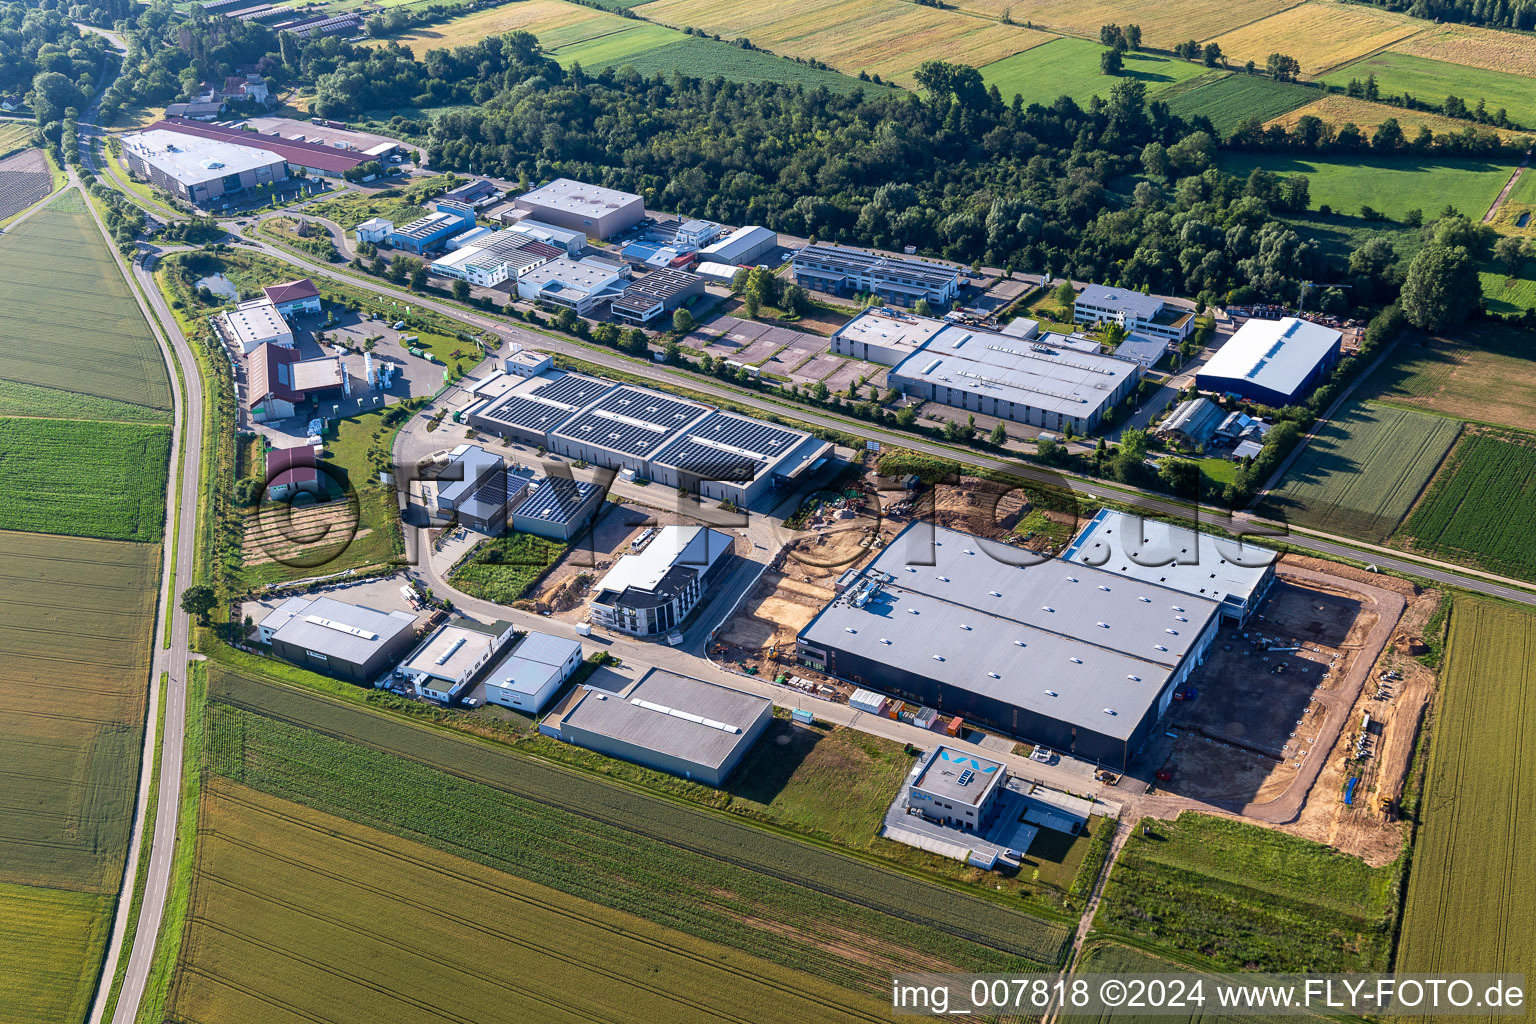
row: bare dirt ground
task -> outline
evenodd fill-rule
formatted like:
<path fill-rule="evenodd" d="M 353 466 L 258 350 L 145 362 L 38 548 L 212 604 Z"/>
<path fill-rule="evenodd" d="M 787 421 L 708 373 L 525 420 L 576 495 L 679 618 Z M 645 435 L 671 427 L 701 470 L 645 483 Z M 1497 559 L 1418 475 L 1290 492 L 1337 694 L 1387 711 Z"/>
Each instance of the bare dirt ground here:
<path fill-rule="evenodd" d="M 358 515 L 356 507 L 347 499 L 304 507 L 294 507 L 279 503 L 267 504 L 249 515 L 242 540 L 242 562 L 247 565 L 265 564 L 280 559 L 300 559 L 307 551 L 361 538 L 371 532 L 370 528 L 357 529 Z"/>

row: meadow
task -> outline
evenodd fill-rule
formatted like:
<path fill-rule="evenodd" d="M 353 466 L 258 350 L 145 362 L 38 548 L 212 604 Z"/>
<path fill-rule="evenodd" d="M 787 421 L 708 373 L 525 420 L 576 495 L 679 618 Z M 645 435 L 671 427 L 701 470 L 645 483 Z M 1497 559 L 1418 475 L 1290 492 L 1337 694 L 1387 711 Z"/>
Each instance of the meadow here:
<path fill-rule="evenodd" d="M 792 0 L 771 4 L 722 3 L 718 0 L 655 0 L 638 9 L 646 19 L 679 28 L 692 26 L 727 39 L 743 37 L 779 55 L 820 59 L 848 75 L 866 71 L 902 85 L 913 85 L 913 73 L 924 60 L 939 59 L 982 67 L 1049 40 L 1051 35 L 1017 26 L 895 0 Z"/>
<path fill-rule="evenodd" d="M 1426 22 L 1374 7 L 1321 0 L 1308 1 L 1215 37 L 1229 65 L 1237 66 L 1251 59 L 1262 67 L 1268 55 L 1278 51 L 1295 57 L 1300 62 L 1302 74 L 1316 75 L 1422 32 Z"/>
<path fill-rule="evenodd" d="M 1353 402 L 1322 426 L 1285 475 L 1279 488 L 1267 494 L 1258 510 L 1264 515 L 1298 525 L 1357 538 L 1370 543 L 1384 543 L 1399 525 L 1451 449 L 1461 429 L 1458 421 L 1425 413 L 1364 402 Z"/>
<path fill-rule="evenodd" d="M 1513 121 L 1536 129 L 1536 95 L 1528 77 L 1388 50 L 1370 56 L 1322 76 L 1320 80 L 1330 85 L 1345 86 L 1352 78 L 1364 82 L 1368 76 L 1374 75 L 1382 96 L 1409 95 L 1419 100 L 1437 103 L 1452 95 L 1462 98 L 1472 108 L 1478 99 L 1483 99 L 1490 114 L 1503 107 Z"/>
<path fill-rule="evenodd" d="M 1529 34 L 1459 24 L 1435 25 L 1420 22 L 1426 26 L 1423 31 L 1392 47 L 1392 52 L 1431 59 L 1471 68 L 1476 68 L 1529 78 L 1536 75 L 1536 39 Z"/>
<path fill-rule="evenodd" d="M 1536 432 L 1536 357 L 1527 332 L 1497 324 L 1474 324 L 1461 329 L 1455 338 L 1411 334 L 1400 343 L 1391 360 L 1383 364 L 1362 385 L 1361 392 L 1374 400 L 1462 419 L 1475 417 L 1480 422 Z"/>
<path fill-rule="evenodd" d="M 1499 313 L 1517 313 L 1536 306 L 1536 268 L 1529 259 L 1524 266 L 1519 276 L 1510 277 L 1504 269 L 1489 270 L 1485 268 L 1478 273 L 1486 308 Z"/>
<path fill-rule="evenodd" d="M 1536 616 L 1510 605 L 1458 596 L 1451 612 L 1449 637 L 1413 865 L 1408 886 L 1396 965 L 1400 972 L 1433 972 L 1438 970 L 1536 972 L 1536 875 L 1528 852 L 1534 839 L 1531 794 L 1536 728 Z"/>
<path fill-rule="evenodd" d="M 0 989 L 0 1018 L 11 1024 L 58 1024 L 65 1021 L 81 1021 L 87 1017 L 99 967 L 100 955 L 110 926 L 112 900 L 110 896 L 0 883 L 0 971 L 7 981 Z"/>
<path fill-rule="evenodd" d="M 127 846 L 147 689 L 161 549 L 154 545 L 0 532 L 0 599 L 8 610 L 0 629 L 5 682 L 0 688 L 0 855 L 0 881 L 104 893 L 115 892 Z"/>
<path fill-rule="evenodd" d="M 952 970 L 1029 970 L 1057 962 L 1067 929 L 996 902 L 928 883 L 701 808 L 325 698 L 217 668 L 210 677 L 209 743 L 212 771 L 249 786 L 504 870 L 541 885 L 796 968 L 856 990 L 881 992 L 900 963 Z"/>
<path fill-rule="evenodd" d="M 126 283 L 77 192 L 68 189 L 16 228 L 0 236 L 0 280 L 6 283 L 6 316 L 0 320 L 0 379 L 79 393 L 164 410 L 171 409 L 170 385 L 161 353 Z"/>
<path fill-rule="evenodd" d="M 1338 213 L 1357 214 L 1367 205 L 1393 219 L 1400 219 L 1415 208 L 1431 216 L 1449 204 L 1478 222 L 1506 183 L 1515 160 L 1463 159 L 1433 157 L 1375 158 L 1343 156 L 1286 156 L 1228 153 L 1221 158 L 1222 169 L 1244 178 L 1256 166 L 1284 175 L 1305 174 L 1310 180 L 1310 196 L 1314 210 L 1326 204 Z"/>
<path fill-rule="evenodd" d="M 553 1024 L 717 1021 L 884 1021 L 881 1001 L 734 950 L 402 838 L 217 779 L 204 790 L 192 906 L 171 998 L 171 1016 L 188 1020 L 261 1020 L 281 1024 L 325 1020 L 338 1024 L 415 1019 L 480 1021 L 535 1018 Z"/>
<path fill-rule="evenodd" d="M 1409 110 L 1340 94 L 1327 94 L 1306 105 L 1289 111 L 1272 119 L 1269 123 L 1292 127 L 1303 116 L 1314 116 L 1334 126 L 1353 123 L 1369 136 L 1386 119 L 1395 119 L 1409 139 L 1414 138 L 1421 127 L 1427 128 L 1437 136 L 1459 134 L 1468 127 L 1469 122 L 1430 112 Z M 1532 136 L 1529 132 L 1489 128 L 1504 140 L 1529 146 Z"/>
<path fill-rule="evenodd" d="M 2 121 L 0 125 L 0 159 L 16 151 L 29 147 L 35 131 L 35 126 L 29 123 L 18 121 Z"/>
<path fill-rule="evenodd" d="M 1304 85 L 1276 82 L 1266 77 L 1233 74 L 1167 98 L 1172 112 L 1185 119 L 1206 116 L 1220 133 L 1229 133 L 1249 117 L 1269 121 L 1316 99 L 1319 92 Z"/>
<path fill-rule="evenodd" d="M 164 530 L 164 498 L 168 471 L 171 431 L 166 425 L 27 418 L 0 418 L 0 529 L 158 543 Z"/>
<path fill-rule="evenodd" d="M 1213 4 L 1197 0 L 1168 0 L 1162 3 L 1143 0 L 1090 0 L 1082 3 L 1071 0 L 1042 0 L 1026 3 L 1021 0 L 955 0 L 954 5 L 960 10 L 1000 18 L 1006 12 L 1013 21 L 1069 35 L 1097 39 L 1100 27 L 1109 23 L 1135 23 L 1141 27 L 1144 43 L 1167 50 L 1191 37 L 1202 41 L 1274 14 L 1293 4 L 1296 0 L 1235 0 L 1229 3 Z"/>
<path fill-rule="evenodd" d="M 1398 865 L 1374 868 L 1328 847 L 1262 827 L 1185 811 L 1174 823 L 1148 820 L 1152 835 L 1134 831 L 1108 879 L 1094 927 L 1144 943 L 1149 943 L 1221 969 L 1269 971 L 1368 971 L 1385 969 L 1390 958 Z"/>
<path fill-rule="evenodd" d="M 467 560 L 460 564 L 450 576 L 450 582 L 465 593 L 500 604 L 509 604 L 522 598 L 528 590 L 565 552 L 566 546 L 558 542 L 525 533 L 507 533 L 482 542 Z"/>
<path fill-rule="evenodd" d="M 841 73 L 814 67 L 759 50 L 745 50 L 728 42 L 683 34 L 670 29 L 664 29 L 668 36 L 650 47 L 613 58 L 602 54 L 610 37 L 564 47 L 552 54 L 565 67 L 579 61 L 585 68 L 627 67 L 647 78 L 658 74 L 668 78 L 675 71 L 697 78 L 709 79 L 719 76 L 732 81 L 759 83 L 800 84 L 807 88 L 823 87 L 832 92 L 845 93 L 858 89 L 877 91 L 880 87 Z"/>
<path fill-rule="evenodd" d="M 1536 435 L 1470 428 L 1459 441 L 1422 500 L 1404 522 L 1397 540 L 1417 552 L 1475 566 L 1497 573 L 1527 579 L 1536 579 L 1536 554 L 1527 535 L 1536 501 Z"/>
<path fill-rule="evenodd" d="M 1160 89 L 1196 76 L 1206 70 L 1201 65 L 1160 55 L 1135 52 L 1125 54 L 1124 71 L 1116 77 L 1101 73 L 1099 60 L 1106 47 L 1083 39 L 1062 38 L 1048 42 L 981 68 L 983 79 L 989 86 L 996 84 L 1005 101 L 1011 101 L 1014 95 L 1021 95 L 1025 103 L 1051 104 L 1059 95 L 1067 95 L 1084 107 L 1095 94 L 1105 98 L 1117 82 L 1126 78 L 1142 80 L 1151 96 Z"/>

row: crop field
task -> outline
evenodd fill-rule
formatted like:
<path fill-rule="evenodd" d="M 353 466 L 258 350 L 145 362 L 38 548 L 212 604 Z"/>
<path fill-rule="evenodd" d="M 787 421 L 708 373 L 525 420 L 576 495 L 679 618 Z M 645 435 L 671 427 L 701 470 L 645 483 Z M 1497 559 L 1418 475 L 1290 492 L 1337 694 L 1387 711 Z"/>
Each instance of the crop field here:
<path fill-rule="evenodd" d="M 1513 163 L 1483 159 L 1330 157 L 1239 154 L 1224 155 L 1220 163 L 1227 172 L 1244 178 L 1257 165 L 1283 175 L 1301 174 L 1309 177 L 1313 209 L 1328 205 L 1337 213 L 1356 214 L 1366 205 L 1397 220 L 1417 208 L 1430 217 L 1449 204 L 1479 222 L 1509 177 Z"/>
<path fill-rule="evenodd" d="M 1474 413 L 1481 422 L 1536 432 L 1536 352 L 1532 352 L 1529 333 L 1509 327 L 1483 324 L 1462 328 L 1455 339 L 1415 334 L 1401 341 L 1390 362 L 1384 364 L 1362 385 L 1362 392 L 1376 400 L 1457 418 L 1468 418 Z"/>
<path fill-rule="evenodd" d="M 687 37 L 676 30 L 642 21 L 626 20 L 622 26 L 584 40 L 561 47 L 551 53 L 565 68 L 579 62 L 583 67 L 594 69 L 622 64 L 631 56 Z"/>
<path fill-rule="evenodd" d="M 1520 76 L 1527 80 L 1536 75 L 1536 38 L 1529 34 L 1465 25 L 1426 25 L 1424 31 L 1392 47 L 1392 52 L 1437 60 L 1451 64 Z"/>
<path fill-rule="evenodd" d="M 1140 26 L 1146 43 L 1166 50 L 1192 37 L 1202 41 L 1272 15 L 1294 5 L 1298 0 L 1237 0 L 1224 4 L 1212 4 L 1199 0 L 1172 0 L 1164 4 L 1143 0 L 1096 0 L 1077 4 L 1069 0 L 1041 0 L 1034 2 L 1019 0 L 954 0 L 958 9 L 1000 18 L 1006 11 L 1014 21 L 1069 35 L 1098 39 L 1099 28 L 1106 23 L 1135 23 Z"/>
<path fill-rule="evenodd" d="M 1354 402 L 1323 426 L 1284 477 L 1281 486 L 1266 497 L 1261 507 L 1263 514 L 1299 525 L 1345 534 L 1372 543 L 1384 543 L 1409 511 L 1456 441 L 1461 426 L 1456 420 L 1372 403 Z"/>
<path fill-rule="evenodd" d="M 171 408 L 170 386 L 162 356 L 128 288 L 77 192 L 68 189 L 20 225 L 0 236 L 0 281 L 5 282 L 5 316 L 0 319 L 0 380 L 16 381 L 162 409 Z"/>
<path fill-rule="evenodd" d="M 1206 116 L 1220 133 L 1229 133 L 1245 120 L 1254 117 L 1267 122 L 1318 98 L 1318 91 L 1299 84 L 1278 82 L 1266 77 L 1233 74 L 1167 98 L 1172 112 L 1183 118 Z"/>
<path fill-rule="evenodd" d="M 280 1024 L 325 1020 L 337 1024 L 430 1019 L 468 1021 L 527 1019 L 555 1024 L 738 1021 L 882 1021 L 882 1001 L 748 955 L 368 827 L 215 779 L 204 791 L 192 909 L 171 998 L 171 1015 L 180 1021 L 259 1020 Z"/>
<path fill-rule="evenodd" d="M 89 395 L 78 392 L 0 379 L 0 416 L 32 416 L 55 419 L 112 421 L 131 423 L 169 423 L 172 417 L 171 411 Z"/>
<path fill-rule="evenodd" d="M 1465 100 L 1469 107 L 1475 106 L 1477 99 L 1484 99 L 1489 113 L 1505 108 L 1510 118 L 1520 124 L 1536 128 L 1536 99 L 1528 77 L 1421 57 L 1388 49 L 1322 76 L 1321 82 L 1344 87 L 1352 78 L 1363 82 L 1370 75 L 1374 75 L 1383 95 L 1411 95 L 1417 99 L 1437 103 L 1452 95 Z"/>
<path fill-rule="evenodd" d="M 1300 62 L 1303 74 L 1316 75 L 1405 39 L 1425 29 L 1425 22 L 1378 8 L 1320 0 L 1309 1 L 1215 37 L 1228 63 L 1236 66 L 1252 59 L 1262 67 L 1268 55 L 1276 51 L 1294 56 Z"/>
<path fill-rule="evenodd" d="M 0 418 L 0 528 L 121 540 L 158 542 L 163 534 L 164 500 L 170 449 L 170 426 L 161 425 L 19 418 Z"/>
<path fill-rule="evenodd" d="M 1104 47 L 1084 39 L 1062 38 L 1048 42 L 981 68 L 983 78 L 987 85 L 996 85 L 1006 102 L 1020 94 L 1026 103 L 1050 104 L 1060 95 L 1067 95 L 1084 107 L 1093 95 L 1105 97 L 1121 78 L 1138 79 L 1145 84 L 1149 93 L 1196 76 L 1207 70 L 1198 64 L 1160 55 L 1133 52 L 1125 54 L 1124 70 L 1120 76 L 1102 75 L 1099 63 Z"/>
<path fill-rule="evenodd" d="M 508 533 L 482 542 L 468 559 L 452 573 L 451 580 L 454 586 L 473 596 L 501 604 L 509 604 L 523 597 L 528 590 L 565 552 L 566 546 L 558 542 L 525 533 Z"/>
<path fill-rule="evenodd" d="M 0 973 L 6 980 L 0 987 L 0 1018 L 11 1024 L 51 1024 L 84 1020 L 88 1014 L 103 947 L 110 924 L 111 896 L 0 883 Z"/>
<path fill-rule="evenodd" d="M 1536 616 L 1512 606 L 1458 596 L 1452 609 L 1445 667 L 1396 965 L 1401 972 L 1432 972 L 1438 970 L 1536 972 L 1536 863 L 1527 852 L 1535 838 L 1531 786 L 1536 766 Z"/>
<path fill-rule="evenodd" d="M 1351 122 L 1369 135 L 1386 119 L 1395 119 L 1409 138 L 1413 138 L 1421 127 L 1426 127 L 1437 136 L 1462 133 L 1470 123 L 1431 112 L 1414 111 L 1339 94 L 1330 94 L 1272 119 L 1269 123 L 1292 127 L 1301 116 L 1313 115 L 1337 127 Z M 1489 128 L 1505 140 L 1516 140 L 1528 146 L 1533 137 L 1531 132 Z"/>
<path fill-rule="evenodd" d="M 20 149 L 28 147 L 35 132 L 35 126 L 25 122 L 5 121 L 0 123 L 0 159 Z"/>
<path fill-rule="evenodd" d="M 536 35 L 546 50 L 631 27 L 637 23 L 616 15 L 559 0 L 525 0 L 521 2 L 491 7 L 432 26 L 422 26 L 390 40 L 410 47 L 419 58 L 429 49 L 472 44 L 488 36 L 515 31 L 528 31 Z"/>
<path fill-rule="evenodd" d="M 144 713 L 160 549 L 154 545 L 0 532 L 0 599 L 8 610 L 0 629 L 5 685 L 0 688 L 0 853 L 0 881 L 102 892 L 114 892 L 122 867 L 139 757 L 138 741 Z"/>
<path fill-rule="evenodd" d="M 847 93 L 859 88 L 869 92 L 878 91 L 880 87 L 841 73 L 813 67 L 759 50 L 746 50 L 726 42 L 672 32 L 671 41 L 628 55 L 612 64 L 632 68 L 642 76 L 670 75 L 676 70 L 688 76 L 709 79 L 718 75 L 732 81 L 755 83 L 801 84 L 807 88 L 824 87 L 834 93 Z M 554 56 L 564 64 L 575 50 L 584 43 L 555 52 Z M 580 57 L 584 67 L 596 67 L 585 57 Z"/>
<path fill-rule="evenodd" d="M 1536 579 L 1536 550 L 1530 543 L 1531 510 L 1536 507 L 1536 435 L 1469 428 L 1454 448 L 1423 499 L 1405 521 L 1397 539 L 1414 551 L 1477 566 L 1496 573 L 1527 579 Z"/>
<path fill-rule="evenodd" d="M 692 26 L 727 39 L 745 37 L 775 53 L 793 57 L 817 58 L 850 75 L 864 70 L 904 85 L 912 85 L 912 73 L 924 60 L 939 59 L 982 67 L 1053 38 L 1045 33 L 898 0 L 791 0 L 770 4 L 747 4 L 717 0 L 656 0 L 640 9 L 647 19 L 680 28 Z"/>
<path fill-rule="evenodd" d="M 1186 811 L 1174 822 L 1150 821 L 1153 837 L 1134 831 L 1109 877 L 1094 926 L 1193 957 L 1222 969 L 1269 971 L 1368 971 L 1385 969 L 1391 950 L 1391 926 L 1398 866 L 1372 868 L 1329 847 L 1260 827 Z"/>
<path fill-rule="evenodd" d="M 807 970 L 844 987 L 879 993 L 900 963 L 931 970 L 1033 970 L 1058 961 L 1066 926 L 756 828 L 752 824 L 525 757 L 504 748 L 462 739 L 300 690 L 278 686 L 218 668 L 210 670 L 210 751 L 212 771 L 257 789 L 402 836 L 706 940 L 745 950 L 787 968 Z"/>

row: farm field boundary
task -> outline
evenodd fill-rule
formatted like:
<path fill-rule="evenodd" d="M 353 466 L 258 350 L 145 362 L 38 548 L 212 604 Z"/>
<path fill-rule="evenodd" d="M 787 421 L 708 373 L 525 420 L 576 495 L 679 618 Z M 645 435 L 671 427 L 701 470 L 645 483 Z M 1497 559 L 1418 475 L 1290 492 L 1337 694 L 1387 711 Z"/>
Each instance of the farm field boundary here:
<path fill-rule="evenodd" d="M 1120 0 L 1037 0 L 1026 5 L 1014 0 L 953 0 L 957 9 L 1000 19 L 1005 13 L 1016 22 L 1027 21 L 1035 27 L 1072 36 L 1097 39 L 1100 27 L 1106 23 L 1137 23 L 1147 44 L 1167 49 L 1191 38 L 1203 41 L 1271 16 L 1299 4 L 1302 0 L 1234 0 L 1230 3 L 1212 4 L 1197 0 L 1168 0 L 1162 3 L 1125 3 Z"/>
<path fill-rule="evenodd" d="M 6 983 L 0 986 L 0 1018 L 11 1024 L 52 1024 L 82 1020 L 88 1013 L 101 954 L 111 919 L 111 896 L 12 884 L 0 882 L 0 968 Z"/>
<path fill-rule="evenodd" d="M 1300 61 L 1302 74 L 1316 75 L 1416 35 L 1426 26 L 1423 21 L 1380 8 L 1323 0 L 1309 0 L 1264 19 L 1255 21 L 1214 38 L 1230 65 L 1252 60 L 1262 65 L 1270 53 L 1279 52 L 1293 55 Z"/>
<path fill-rule="evenodd" d="M 1536 507 L 1536 435 L 1471 427 L 1457 444 L 1422 499 L 1403 524 L 1397 539 L 1409 551 L 1468 564 L 1494 572 L 1527 580 L 1536 579 L 1536 553 L 1529 540 L 1530 510 Z"/>
<path fill-rule="evenodd" d="M 891 966 L 889 941 L 907 946 L 910 954 L 934 963 L 1012 963 L 1023 969 L 1054 964 L 1065 940 L 1065 926 L 681 803 L 478 743 L 216 668 L 209 672 L 212 707 L 214 770 L 260 789 L 336 812 L 489 863 L 517 868 L 526 878 L 736 946 L 752 932 L 763 956 L 793 965 L 833 954 L 828 970 L 855 987 L 885 984 L 876 965 Z M 851 958 L 828 949 L 798 908 L 811 908 L 828 927 L 846 929 L 845 941 L 860 948 Z M 743 924 L 730 909 L 732 899 L 755 898 L 756 916 L 771 915 L 787 927 L 780 931 Z M 498 819 L 509 813 L 521 824 L 483 836 L 467 834 L 461 821 Z M 704 890 L 655 904 L 655 885 Z M 603 886 L 572 865 L 601 857 Z M 413 811 L 411 792 L 453 793 Z M 611 877 L 614 862 L 630 865 L 622 878 Z M 336 773 L 338 757 L 359 767 Z M 630 852 L 600 855 L 615 842 Z"/>
<path fill-rule="evenodd" d="M 1529 77 L 1387 50 L 1323 75 L 1319 81 L 1343 88 L 1351 79 L 1363 82 L 1373 74 L 1383 96 L 1410 95 L 1419 100 L 1438 104 L 1453 94 L 1474 108 L 1478 99 L 1483 99 L 1490 114 L 1504 107 L 1512 121 L 1536 129 L 1536 100 Z M 1535 54 L 1536 43 L 1525 36 Z"/>
<path fill-rule="evenodd" d="M 1331 206 L 1334 212 L 1356 214 L 1366 205 L 1399 220 L 1413 208 L 1432 216 L 1449 204 L 1478 222 L 1503 187 L 1517 160 L 1510 158 L 1493 159 L 1419 158 L 1380 158 L 1226 153 L 1219 162 L 1225 172 L 1244 178 L 1257 166 L 1282 175 L 1306 175 L 1310 180 L 1310 196 L 1314 207 Z"/>
<path fill-rule="evenodd" d="M 485 1020 L 502 1017 L 510 1004 L 549 1022 L 752 1021 L 885 1020 L 884 1003 L 744 954 L 367 827 L 217 779 L 204 790 L 192 911 L 172 1000 L 173 1014 L 190 1020 L 255 1019 L 278 1022 L 323 1019 L 341 1024 L 412 1019 Z M 476 949 L 472 959 L 442 956 L 443 949 Z"/>
<path fill-rule="evenodd" d="M 1295 83 L 1276 82 L 1266 77 L 1232 74 L 1168 98 L 1171 111 L 1184 119 L 1206 116 L 1220 133 L 1229 133 L 1246 119 L 1255 117 L 1265 122 L 1318 99 L 1321 94 L 1315 89 Z"/>
<path fill-rule="evenodd" d="M 1500 970 L 1536 973 L 1536 872 L 1527 851 L 1536 835 L 1531 796 L 1536 738 L 1536 617 L 1510 605 L 1459 596 L 1452 609 L 1446 662 L 1413 865 L 1409 881 L 1396 968 L 1404 972 Z"/>

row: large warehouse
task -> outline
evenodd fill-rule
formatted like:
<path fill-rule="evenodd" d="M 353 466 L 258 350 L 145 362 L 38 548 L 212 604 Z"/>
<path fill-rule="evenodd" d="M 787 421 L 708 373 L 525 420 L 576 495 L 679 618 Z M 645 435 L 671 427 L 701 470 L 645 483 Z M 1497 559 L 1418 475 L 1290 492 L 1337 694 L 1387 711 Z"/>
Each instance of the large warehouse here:
<path fill-rule="evenodd" d="M 925 523 L 913 523 L 802 630 L 796 643 L 799 661 L 818 670 L 1119 769 L 1125 767 L 1165 713 L 1176 691 L 1202 660 L 1218 629 L 1217 601 L 1059 558 L 1037 563 L 1028 552 Z"/>
<path fill-rule="evenodd" d="M 799 431 L 725 412 L 717 412 L 685 430 L 682 435 L 650 460 L 650 476 L 655 482 L 673 487 L 684 486 L 706 498 L 729 502 L 746 509 L 778 487 L 791 485 L 825 457 L 832 444 Z"/>
<path fill-rule="evenodd" d="M 645 217 L 644 202 L 638 195 L 584 183 L 566 178 L 560 178 L 514 199 L 515 207 L 544 223 L 563 228 L 582 231 L 589 237 L 602 240 L 638 223 Z"/>
<path fill-rule="evenodd" d="M 196 205 L 202 205 L 218 197 L 260 185 L 288 179 L 287 162 L 282 156 L 267 149 L 246 147 L 160 128 L 153 129 L 125 136 L 122 140 L 122 153 L 130 171 L 165 191 Z"/>
<path fill-rule="evenodd" d="M 772 703 L 763 697 L 654 668 L 623 694 L 588 688 L 567 711 L 549 716 L 540 731 L 583 747 L 712 786 L 722 785 L 772 721 Z"/>
<path fill-rule="evenodd" d="M 1274 582 L 1276 551 L 1155 520 L 1147 520 L 1109 509 L 1101 509 L 1077 536 L 1061 557 L 1079 564 L 1097 567 L 1151 584 L 1155 584 L 1218 603 L 1221 615 L 1242 624 L 1254 612 Z"/>
<path fill-rule="evenodd" d="M 1270 406 L 1281 407 L 1299 402 L 1339 360 L 1342 336 L 1338 330 L 1288 316 L 1279 320 L 1251 319 L 1245 322 L 1196 374 L 1198 390 L 1229 394 Z"/>
<path fill-rule="evenodd" d="M 1034 341 L 1016 340 L 988 332 L 949 325 L 888 372 L 888 386 L 907 395 L 998 418 L 1050 429 L 1070 429 L 1084 435 L 1099 423 L 1105 411 L 1131 394 L 1141 377 L 1142 367 L 1134 361 L 1080 351 L 1065 344 L 1062 336 L 1048 334 Z"/>
<path fill-rule="evenodd" d="M 272 654 L 303 667 L 360 685 L 367 684 L 382 675 L 406 653 L 415 638 L 416 616 L 403 611 L 382 612 L 325 598 L 292 597 L 277 607 L 257 623 L 258 641 L 270 645 Z"/>
<path fill-rule="evenodd" d="M 527 379 L 508 390 L 469 410 L 466 418 L 474 427 L 527 444 L 548 446 L 551 432 L 581 409 L 617 387 L 614 383 L 573 372 L 551 371 Z"/>

